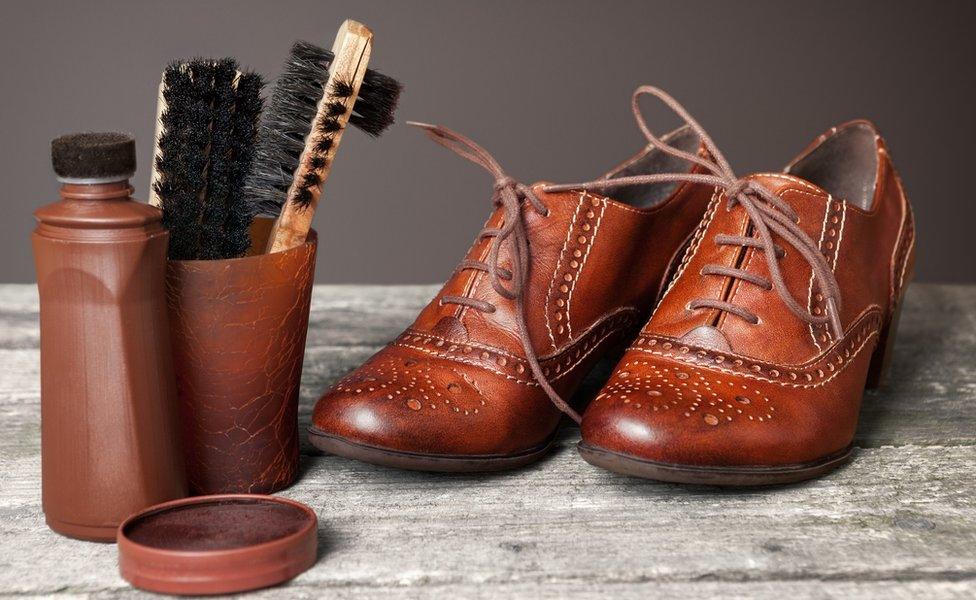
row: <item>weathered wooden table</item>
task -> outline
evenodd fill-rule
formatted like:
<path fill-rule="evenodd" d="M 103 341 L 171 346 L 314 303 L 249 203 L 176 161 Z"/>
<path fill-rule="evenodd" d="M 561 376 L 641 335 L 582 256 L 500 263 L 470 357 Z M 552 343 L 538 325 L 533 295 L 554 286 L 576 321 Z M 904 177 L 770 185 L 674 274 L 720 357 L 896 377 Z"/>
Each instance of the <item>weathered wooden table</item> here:
<path fill-rule="evenodd" d="M 285 586 L 254 594 L 269 597 L 486 598 L 647 597 L 801 597 L 976 598 L 976 287 L 915 286 L 909 292 L 889 382 L 866 397 L 854 462 L 822 480 L 766 490 L 730 490 L 662 484 L 617 476 L 585 464 L 574 451 L 578 431 L 567 429 L 556 452 L 537 465 L 507 474 L 453 476 L 403 472 L 315 454 L 305 445 L 301 480 L 282 494 L 313 506 L 320 517 L 320 559 L 314 568 Z M 0 293 L 0 596 L 66 595 L 105 598 L 136 594 L 117 574 L 115 547 L 63 539 L 45 527 L 40 506 L 38 304 L 33 286 L 6 285 Z M 432 287 L 319 287 L 315 291 L 302 388 L 302 426 L 318 394 L 401 330 L 436 289 Z"/>

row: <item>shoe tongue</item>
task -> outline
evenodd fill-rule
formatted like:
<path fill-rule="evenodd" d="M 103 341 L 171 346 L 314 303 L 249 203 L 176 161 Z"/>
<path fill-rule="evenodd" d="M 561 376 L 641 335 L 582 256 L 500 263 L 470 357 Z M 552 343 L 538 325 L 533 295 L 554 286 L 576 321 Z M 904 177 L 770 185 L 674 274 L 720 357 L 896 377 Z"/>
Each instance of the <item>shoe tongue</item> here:
<path fill-rule="evenodd" d="M 801 211 L 804 206 L 814 205 L 821 210 L 823 202 L 829 195 L 825 190 L 805 180 L 786 173 L 758 173 L 750 175 L 745 179 L 758 183 L 774 194 L 780 196 L 788 190 L 797 190 L 803 192 L 799 194 L 791 194 L 788 203 L 794 208 Z"/>
<path fill-rule="evenodd" d="M 433 334 L 452 340 L 456 340 L 462 342 L 468 341 L 469 335 L 468 331 L 464 324 L 454 316 L 447 316 L 440 319 L 432 330 Z"/>
<path fill-rule="evenodd" d="M 726 336 L 718 329 L 712 326 L 698 326 L 693 329 L 681 337 L 680 341 L 687 344 L 716 351 L 728 353 L 732 351 L 730 342 Z"/>
<path fill-rule="evenodd" d="M 825 202 L 829 196 L 827 192 L 817 186 L 797 177 L 782 173 L 760 173 L 749 175 L 746 179 L 761 185 L 770 192 L 780 197 L 805 221 L 819 223 L 822 218 Z M 733 352 L 735 345 L 723 330 L 710 325 L 699 325 L 691 329 L 679 338 L 683 343 L 720 352 Z M 817 218 L 810 219 L 810 215 Z"/>

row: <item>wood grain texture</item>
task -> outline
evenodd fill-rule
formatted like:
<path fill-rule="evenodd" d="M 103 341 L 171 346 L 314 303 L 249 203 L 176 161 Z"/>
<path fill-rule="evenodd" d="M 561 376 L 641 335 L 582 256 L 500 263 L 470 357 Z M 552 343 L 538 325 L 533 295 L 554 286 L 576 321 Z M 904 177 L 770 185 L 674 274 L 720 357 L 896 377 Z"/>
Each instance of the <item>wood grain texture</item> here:
<path fill-rule="evenodd" d="M 284 587 L 257 593 L 256 597 L 414 598 L 419 597 L 525 598 L 606 597 L 623 598 L 784 597 L 972 598 L 976 590 L 976 287 L 919 285 L 909 290 L 890 378 L 881 389 L 866 396 L 856 457 L 850 465 L 821 480 L 769 490 L 728 490 L 660 484 L 616 476 L 587 465 L 575 454 L 576 429 L 565 430 L 554 455 L 531 467 L 509 474 L 452 476 L 402 472 L 311 453 L 307 445 L 299 482 L 281 494 L 307 503 L 319 513 L 321 556 L 317 566 Z M 117 575 L 115 547 L 63 539 L 45 528 L 39 502 L 39 414 L 36 292 L 32 286 L 0 286 L 0 551 L 0 597 L 60 594 L 98 598 L 124 597 L 135 594 Z M 314 289 L 301 398 L 303 427 L 317 395 L 404 328 L 437 289 L 431 286 L 392 287 L 328 286 Z"/>
<path fill-rule="evenodd" d="M 370 59 L 372 44 L 372 31 L 362 24 L 347 18 L 340 27 L 332 47 L 333 59 L 329 67 L 329 79 L 323 86 L 324 92 L 318 103 L 316 114 L 310 126 L 304 149 L 280 215 L 274 224 L 267 248 L 267 253 L 285 251 L 303 244 L 311 227 L 312 221 L 323 187 L 330 175 L 333 162 L 350 118 Z M 334 103 L 345 104 L 345 111 L 340 115 L 330 116 L 328 107 Z M 331 137 L 331 146 L 323 153 L 317 149 L 318 142 L 324 137 Z M 322 124 L 331 118 L 338 129 L 331 133 L 322 131 Z M 301 205 L 297 200 L 298 190 L 307 190 L 311 200 Z M 348 85 L 350 93 L 345 97 L 336 96 L 335 91 L 340 84 Z M 305 181 L 312 174 L 318 183 L 309 187 Z M 313 162 L 314 157 L 322 160 L 322 166 L 316 167 Z"/>

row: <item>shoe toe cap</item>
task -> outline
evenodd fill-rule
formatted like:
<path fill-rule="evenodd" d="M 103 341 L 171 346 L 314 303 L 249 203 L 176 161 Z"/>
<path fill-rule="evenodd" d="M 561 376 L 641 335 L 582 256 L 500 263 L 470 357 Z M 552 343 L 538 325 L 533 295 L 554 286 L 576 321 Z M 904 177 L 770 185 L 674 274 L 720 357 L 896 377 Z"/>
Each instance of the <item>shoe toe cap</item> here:
<path fill-rule="evenodd" d="M 815 460 L 844 446 L 843 434 L 831 430 L 821 408 L 824 403 L 802 391 L 768 386 L 692 368 L 658 366 L 646 373 L 616 373 L 586 412 L 581 427 L 583 444 L 596 449 L 663 464 L 710 467 L 737 466 L 776 466 L 802 463 Z"/>
<path fill-rule="evenodd" d="M 520 413 L 518 403 L 508 403 L 505 397 L 520 392 L 509 388 L 514 384 L 498 380 L 489 373 L 474 369 L 469 372 L 456 363 L 437 358 L 395 351 L 388 348 L 342 379 L 317 402 L 312 417 L 313 431 L 357 444 L 394 451 L 430 455 L 463 456 L 505 454 L 522 450 L 522 446 L 539 443 L 532 435 L 523 435 L 522 429 L 532 424 L 532 415 Z M 527 431 L 537 431 L 546 429 L 535 424 Z"/>

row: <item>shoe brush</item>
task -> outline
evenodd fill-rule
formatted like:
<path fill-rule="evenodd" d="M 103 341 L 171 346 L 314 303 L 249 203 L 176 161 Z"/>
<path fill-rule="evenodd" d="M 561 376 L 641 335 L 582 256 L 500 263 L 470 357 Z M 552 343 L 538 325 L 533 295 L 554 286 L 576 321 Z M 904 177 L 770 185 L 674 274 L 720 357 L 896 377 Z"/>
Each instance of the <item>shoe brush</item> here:
<path fill-rule="evenodd" d="M 324 182 L 328 179 L 346 124 L 350 123 L 375 138 L 392 123 L 401 86 L 396 80 L 367 68 L 372 46 L 372 32 L 360 23 L 347 19 L 341 26 L 330 52 L 306 42 L 295 42 L 283 73 L 275 84 L 268 109 L 262 121 L 254 168 L 247 182 L 245 193 L 254 213 L 277 217 L 266 248 L 269 253 L 287 250 L 305 243 Z"/>
<path fill-rule="evenodd" d="M 250 246 L 249 228 L 253 217 L 243 194 L 244 182 L 253 162 L 260 115 L 263 104 L 261 93 L 264 83 L 260 75 L 239 70 L 236 61 L 227 58 L 219 60 L 198 59 L 170 64 L 164 71 L 159 90 L 154 156 L 150 190 L 150 203 L 163 209 L 163 225 L 170 231 L 169 257 L 176 260 L 233 258 L 243 255 Z"/>

